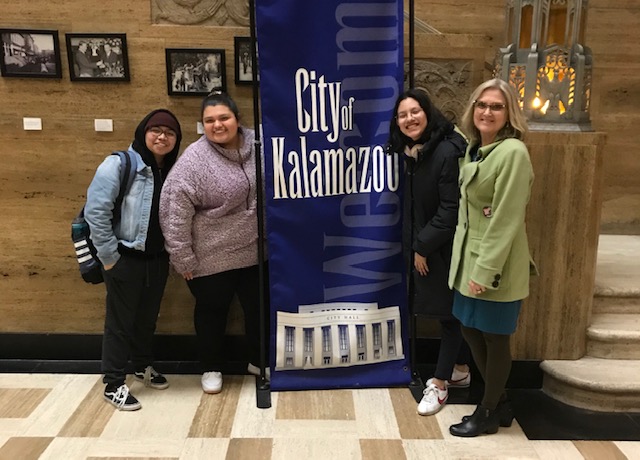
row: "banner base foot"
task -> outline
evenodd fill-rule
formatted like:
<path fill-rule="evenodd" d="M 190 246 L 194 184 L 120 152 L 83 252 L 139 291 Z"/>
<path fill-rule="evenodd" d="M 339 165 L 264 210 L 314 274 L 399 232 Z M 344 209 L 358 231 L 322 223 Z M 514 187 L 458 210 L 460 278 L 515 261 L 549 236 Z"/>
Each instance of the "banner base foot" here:
<path fill-rule="evenodd" d="M 270 384 L 264 377 L 256 376 L 256 403 L 258 408 L 262 409 L 266 409 L 271 408 L 271 401 Z"/>

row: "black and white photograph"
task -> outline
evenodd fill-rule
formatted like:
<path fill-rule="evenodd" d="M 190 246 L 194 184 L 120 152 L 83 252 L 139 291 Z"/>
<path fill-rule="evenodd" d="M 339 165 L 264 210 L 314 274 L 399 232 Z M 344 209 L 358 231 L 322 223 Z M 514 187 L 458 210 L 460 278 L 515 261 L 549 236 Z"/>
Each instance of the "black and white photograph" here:
<path fill-rule="evenodd" d="M 215 90 L 226 91 L 225 49 L 179 49 L 166 49 L 166 63 L 168 95 L 204 96 Z"/>
<path fill-rule="evenodd" d="M 3 77 L 26 77 L 49 78 L 61 78 L 61 66 L 58 35 L 58 31 L 52 30 L 1 29 L 0 30 L 0 40 L 2 44 L 2 53 L 0 63 L 0 72 Z"/>
<path fill-rule="evenodd" d="M 253 80 L 252 75 L 252 60 L 251 37 L 234 37 L 234 49 L 235 71 L 235 83 L 239 85 L 246 84 L 251 84 Z"/>
<path fill-rule="evenodd" d="M 126 41 L 126 34 L 66 34 L 66 41 L 70 72 L 71 81 L 93 80 L 98 81 L 130 81 Z"/>

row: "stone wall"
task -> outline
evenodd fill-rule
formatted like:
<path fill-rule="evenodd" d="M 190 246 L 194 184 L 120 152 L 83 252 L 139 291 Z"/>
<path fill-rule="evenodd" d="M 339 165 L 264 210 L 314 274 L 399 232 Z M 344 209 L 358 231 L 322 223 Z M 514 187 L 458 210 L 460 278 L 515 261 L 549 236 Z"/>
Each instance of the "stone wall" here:
<path fill-rule="evenodd" d="M 35 0 L 28 2 L 3 2 L 0 27 L 59 30 L 62 65 L 62 79 L 0 78 L 0 210 L 0 333 L 102 333 L 104 287 L 84 285 L 80 280 L 69 236 L 69 222 L 83 203 L 87 187 L 98 163 L 113 150 L 128 146 L 138 121 L 151 109 L 163 106 L 175 112 L 181 121 L 184 134 L 183 147 L 195 140 L 200 98 L 168 97 L 165 66 L 165 48 L 225 48 L 228 91 L 238 102 L 246 123 L 253 125 L 251 87 L 234 85 L 233 36 L 248 36 L 248 29 L 233 17 L 242 18 L 242 2 L 175 0 L 174 5 L 196 4 L 218 6 L 208 24 L 182 25 L 158 19 L 157 10 L 169 1 L 124 0 L 109 2 L 90 0 Z M 640 121 L 640 32 L 636 26 L 640 5 L 629 0 L 614 3 L 598 0 L 591 2 L 587 43 L 594 51 L 593 127 L 609 135 L 603 152 L 605 172 L 603 226 L 632 232 L 640 221 L 640 162 L 636 153 L 640 135 L 635 122 Z M 496 0 L 478 2 L 455 0 L 417 2 L 417 17 L 440 31 L 443 35 L 421 33 L 416 37 L 417 83 L 432 91 L 439 104 L 457 110 L 475 86 L 490 75 L 496 48 L 502 44 L 504 1 Z M 64 33 L 126 33 L 131 82 L 70 82 Z M 182 280 L 176 274 L 170 279 L 158 327 L 161 334 L 192 334 L 192 300 Z M 22 117 L 42 117 L 43 131 L 23 131 Z M 95 118 L 108 118 L 114 121 L 113 133 L 94 132 Z M 236 311 L 231 322 L 237 326 L 241 313 Z M 223 18 L 224 7 L 235 13 Z"/>

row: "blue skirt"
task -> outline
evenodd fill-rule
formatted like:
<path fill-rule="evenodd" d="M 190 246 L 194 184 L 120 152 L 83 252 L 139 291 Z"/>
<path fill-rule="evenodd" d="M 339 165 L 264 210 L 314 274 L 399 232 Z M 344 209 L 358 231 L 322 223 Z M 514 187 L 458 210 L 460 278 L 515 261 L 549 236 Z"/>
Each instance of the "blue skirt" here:
<path fill-rule="evenodd" d="M 454 289 L 454 299 L 452 313 L 465 327 L 474 328 L 487 333 L 507 335 L 513 334 L 515 331 L 522 301 L 502 302 L 490 301 L 464 296 Z"/>

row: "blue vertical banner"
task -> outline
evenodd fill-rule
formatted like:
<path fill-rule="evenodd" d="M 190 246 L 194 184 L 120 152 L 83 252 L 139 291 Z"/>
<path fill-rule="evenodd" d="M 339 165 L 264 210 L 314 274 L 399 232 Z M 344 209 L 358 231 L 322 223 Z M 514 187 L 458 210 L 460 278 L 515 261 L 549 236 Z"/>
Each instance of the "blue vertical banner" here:
<path fill-rule="evenodd" d="M 339 0 L 255 0 L 265 167 L 267 231 L 271 303 L 271 389 L 279 390 L 370 387 L 402 385 L 411 381 L 408 360 L 408 315 L 401 243 L 401 202 L 402 162 L 398 155 L 386 155 L 385 149 L 392 110 L 403 84 L 403 1 L 394 0 L 344 1 Z"/>

